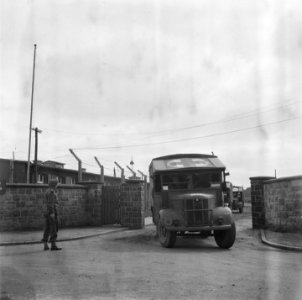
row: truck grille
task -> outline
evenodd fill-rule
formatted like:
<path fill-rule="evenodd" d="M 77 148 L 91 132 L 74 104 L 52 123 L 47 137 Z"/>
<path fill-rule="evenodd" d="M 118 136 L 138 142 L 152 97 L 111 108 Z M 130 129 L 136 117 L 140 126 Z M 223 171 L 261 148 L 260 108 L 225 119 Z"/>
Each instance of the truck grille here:
<path fill-rule="evenodd" d="M 185 213 L 185 217 L 187 222 L 187 226 L 193 226 L 191 227 L 200 226 L 205 226 L 210 225 L 210 216 L 211 210 L 209 210 L 208 203 L 208 199 L 203 199 L 198 198 L 194 199 L 188 199 L 184 200 Z"/>

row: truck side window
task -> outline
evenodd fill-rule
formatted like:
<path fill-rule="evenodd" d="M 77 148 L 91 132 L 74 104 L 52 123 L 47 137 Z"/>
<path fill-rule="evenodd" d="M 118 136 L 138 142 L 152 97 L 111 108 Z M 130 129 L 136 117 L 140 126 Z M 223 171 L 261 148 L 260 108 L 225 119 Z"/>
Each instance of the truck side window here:
<path fill-rule="evenodd" d="M 155 192 L 160 192 L 161 190 L 161 181 L 160 176 L 158 173 L 156 176 L 155 174 L 154 184 L 154 188 Z"/>
<path fill-rule="evenodd" d="M 211 182 L 214 183 L 220 183 L 220 174 L 218 173 L 213 173 L 212 175 Z"/>

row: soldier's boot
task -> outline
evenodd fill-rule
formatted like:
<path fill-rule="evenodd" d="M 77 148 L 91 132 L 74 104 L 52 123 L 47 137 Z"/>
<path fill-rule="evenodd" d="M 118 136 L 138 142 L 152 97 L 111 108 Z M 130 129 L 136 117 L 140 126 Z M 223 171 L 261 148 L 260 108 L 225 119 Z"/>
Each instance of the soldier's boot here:
<path fill-rule="evenodd" d="M 49 250 L 49 247 L 47 242 L 44 242 L 44 250 Z"/>
<path fill-rule="evenodd" d="M 63 250 L 61 249 L 63 248 L 57 247 L 57 246 L 55 242 L 52 242 L 51 245 L 51 251 Z"/>

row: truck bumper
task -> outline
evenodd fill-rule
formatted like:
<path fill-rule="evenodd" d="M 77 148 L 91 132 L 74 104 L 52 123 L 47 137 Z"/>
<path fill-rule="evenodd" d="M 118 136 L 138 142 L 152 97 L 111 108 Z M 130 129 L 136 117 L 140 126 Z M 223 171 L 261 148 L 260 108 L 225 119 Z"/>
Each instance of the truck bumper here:
<path fill-rule="evenodd" d="M 189 231 L 194 232 L 217 230 L 226 230 L 230 228 L 232 223 L 234 222 L 232 213 L 230 209 L 226 207 L 217 207 L 213 209 L 205 211 L 206 217 L 203 223 L 200 219 L 195 225 L 187 219 L 186 219 L 185 215 L 179 212 L 172 209 L 164 209 L 160 211 L 160 218 L 159 222 L 169 231 Z"/>
<path fill-rule="evenodd" d="M 166 226 L 166 229 L 170 231 L 185 231 L 196 232 L 218 230 L 226 230 L 231 228 L 231 224 L 227 225 L 211 226 L 194 227 L 178 226 Z"/>

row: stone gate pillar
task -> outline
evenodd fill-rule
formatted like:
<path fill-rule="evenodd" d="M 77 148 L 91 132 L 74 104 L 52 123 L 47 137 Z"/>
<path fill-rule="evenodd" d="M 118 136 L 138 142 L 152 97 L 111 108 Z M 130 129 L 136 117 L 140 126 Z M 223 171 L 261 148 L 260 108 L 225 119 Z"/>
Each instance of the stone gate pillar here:
<path fill-rule="evenodd" d="M 128 227 L 132 229 L 137 229 L 144 228 L 145 223 L 144 218 L 144 182 L 142 181 L 132 180 L 125 183 L 121 185 L 120 205 L 121 211 L 121 225 Z"/>
<path fill-rule="evenodd" d="M 82 182 L 82 184 L 86 187 L 87 191 L 87 210 L 90 216 L 90 220 L 89 221 L 90 225 L 97 226 L 99 226 L 103 224 L 102 215 L 102 195 L 103 183 L 97 182 Z"/>
<path fill-rule="evenodd" d="M 274 177 L 264 176 L 261 176 L 257 177 L 252 177 L 250 178 L 251 186 L 251 193 L 252 215 L 252 225 L 253 229 L 260 229 L 264 227 L 265 225 L 265 214 L 264 195 L 264 191 L 263 186 L 265 181 L 272 179 L 274 179 Z"/>

